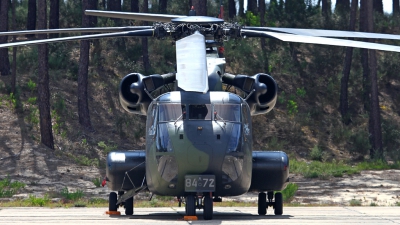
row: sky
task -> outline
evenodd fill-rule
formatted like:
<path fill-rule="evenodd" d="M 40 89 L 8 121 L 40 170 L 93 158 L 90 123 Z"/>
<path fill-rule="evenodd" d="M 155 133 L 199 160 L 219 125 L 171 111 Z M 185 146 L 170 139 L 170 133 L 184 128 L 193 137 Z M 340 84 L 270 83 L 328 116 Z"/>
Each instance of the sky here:
<path fill-rule="evenodd" d="M 385 14 L 386 13 L 392 13 L 392 0 L 383 0 L 383 5 Z M 331 0 L 332 4 L 333 9 L 334 8 L 336 4 L 336 0 Z M 245 0 L 245 8 L 247 4 L 247 0 Z M 315 4 L 319 1 L 317 0 L 312 0 L 316 3 Z M 267 4 L 269 1 L 270 0 L 266 0 Z"/>

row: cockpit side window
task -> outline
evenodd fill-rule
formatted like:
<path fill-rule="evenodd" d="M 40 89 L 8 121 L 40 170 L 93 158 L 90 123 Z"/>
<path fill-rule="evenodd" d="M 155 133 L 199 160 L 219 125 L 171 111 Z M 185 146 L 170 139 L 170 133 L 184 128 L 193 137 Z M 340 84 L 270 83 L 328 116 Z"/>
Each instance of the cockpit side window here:
<path fill-rule="evenodd" d="M 146 126 L 149 128 L 148 133 L 150 135 L 154 135 L 156 131 L 155 125 L 156 123 L 157 115 L 157 105 L 155 104 L 154 103 L 151 107 L 150 111 L 150 115 L 148 116 L 147 121 L 148 125 Z"/>
<path fill-rule="evenodd" d="M 212 111 L 211 109 L 211 105 L 209 104 L 199 104 L 197 105 L 189 105 L 189 119 L 192 120 L 211 120 Z"/>
<path fill-rule="evenodd" d="M 240 109 L 240 105 L 232 104 L 214 104 L 214 120 L 222 120 L 228 122 L 240 122 L 240 115 L 241 117 Z"/>

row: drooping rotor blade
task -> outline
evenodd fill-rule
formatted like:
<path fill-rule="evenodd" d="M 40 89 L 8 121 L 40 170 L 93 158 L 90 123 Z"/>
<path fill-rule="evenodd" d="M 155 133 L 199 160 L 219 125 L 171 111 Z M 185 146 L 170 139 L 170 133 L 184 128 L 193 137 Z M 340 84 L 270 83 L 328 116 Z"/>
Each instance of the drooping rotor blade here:
<path fill-rule="evenodd" d="M 272 32 L 241 29 L 241 36 L 253 37 L 257 37 L 274 38 L 282 41 L 291 42 L 304 43 L 317 44 L 338 46 L 351 47 L 371 49 L 378 50 L 387 51 L 400 52 L 400 47 L 398 46 L 389 45 L 373 43 L 357 41 L 338 39 L 332 38 L 318 37 L 298 35 Z"/>
<path fill-rule="evenodd" d="M 140 20 L 144 21 L 161 22 L 171 22 L 171 20 L 177 18 L 186 17 L 188 16 L 176 15 L 157 14 L 145 13 L 140 13 L 124 12 L 110 11 L 90 10 L 85 10 L 85 15 L 96 16 L 115 18 L 125 19 Z"/>
<path fill-rule="evenodd" d="M 275 31 L 292 34 L 308 36 L 326 37 L 330 37 L 353 38 L 364 38 L 381 39 L 385 39 L 400 40 L 400 35 L 387 34 L 375 33 L 362 32 L 348 31 L 330 30 L 310 29 L 287 28 L 267 27 L 243 27 L 243 29 L 262 31 Z"/>
<path fill-rule="evenodd" d="M 14 31 L 4 32 L 0 32 L 0 36 L 24 35 L 29 34 L 41 34 L 48 33 L 46 34 L 55 33 L 97 33 L 102 32 L 100 33 L 109 32 L 114 32 L 131 31 L 148 29 L 152 29 L 152 26 L 133 26 L 131 27 L 112 27 L 82 28 L 70 28 L 54 29 L 34 30 Z"/>
<path fill-rule="evenodd" d="M 27 41 L 17 42 L 10 43 L 0 44 L 0 48 L 3 48 L 17 46 L 23 46 L 39 44 L 51 43 L 69 41 L 83 40 L 96 39 L 106 38 L 117 37 L 132 37 L 134 36 L 149 37 L 153 36 L 154 32 L 154 29 L 147 29 L 145 30 L 133 31 L 129 31 L 114 33 L 99 34 L 87 35 L 68 37 L 57 38 Z"/>

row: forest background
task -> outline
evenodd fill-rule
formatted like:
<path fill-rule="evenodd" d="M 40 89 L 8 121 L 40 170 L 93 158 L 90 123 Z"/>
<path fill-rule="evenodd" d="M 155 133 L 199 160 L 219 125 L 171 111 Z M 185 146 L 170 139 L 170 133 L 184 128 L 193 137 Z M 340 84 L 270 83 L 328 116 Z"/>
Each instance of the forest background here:
<path fill-rule="evenodd" d="M 277 106 L 270 114 L 253 117 L 254 150 L 284 150 L 294 159 L 330 162 L 339 160 L 351 163 L 376 158 L 392 163 L 400 160 L 400 97 L 399 53 L 380 52 L 339 47 L 286 43 L 275 40 L 254 38 L 241 40 L 229 40 L 225 42 L 225 54 L 228 73 L 253 75 L 262 72 L 272 74 L 279 86 Z M 124 112 L 118 101 L 118 86 L 122 77 L 133 72 L 148 74 L 173 72 L 175 65 L 175 48 L 171 40 L 160 40 L 148 38 L 115 38 L 4 49 L 0 50 L 0 108 L 6 117 L 15 116 L 19 118 L 20 134 L 23 139 L 51 152 L 57 157 L 73 161 L 79 164 L 105 167 L 105 157 L 108 152 L 118 149 L 144 149 L 145 117 Z M 240 22 L 242 25 L 363 31 L 398 34 L 400 29 L 399 0 L 393 0 L 393 13 L 384 13 L 382 0 L 337 0 L 335 6 L 328 0 L 311 1 L 284 0 L 271 0 L 267 3 L 255 0 L 248 1 L 246 11 L 243 0 L 223 0 L 225 21 Z M 186 15 L 191 5 L 195 6 L 198 15 L 218 16 L 219 12 L 219 1 L 179 0 L 130 0 L 82 0 L 51 1 L 41 0 L 2 0 L 0 6 L 0 31 L 15 30 L 99 26 L 124 26 L 145 24 L 145 22 L 83 16 L 83 9 L 179 14 Z M 1 136 L 3 140 L 0 148 L 12 149 L 14 139 L 4 127 Z M 1 37 L 0 42 L 48 37 L 28 35 L 16 37 Z M 385 40 L 380 43 L 399 45 L 399 41 Z M 49 34 L 50 38 L 66 35 Z"/>

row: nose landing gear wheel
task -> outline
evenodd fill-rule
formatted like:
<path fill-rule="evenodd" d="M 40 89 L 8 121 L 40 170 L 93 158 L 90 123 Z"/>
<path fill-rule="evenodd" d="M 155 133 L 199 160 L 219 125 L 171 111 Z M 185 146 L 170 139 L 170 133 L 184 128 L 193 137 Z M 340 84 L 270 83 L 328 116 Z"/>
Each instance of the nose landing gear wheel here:
<path fill-rule="evenodd" d="M 282 193 L 275 193 L 275 203 L 274 207 L 275 209 L 274 211 L 275 215 L 282 215 L 283 213 L 283 200 Z"/>
<path fill-rule="evenodd" d="M 204 199 L 204 203 L 203 216 L 204 220 L 212 220 L 213 214 L 213 201 L 211 197 L 209 196 L 205 196 Z"/>
<path fill-rule="evenodd" d="M 262 193 L 264 192 L 260 193 L 259 192 L 258 199 L 258 214 L 261 215 L 266 215 L 267 210 L 266 193 Z"/>
<path fill-rule="evenodd" d="M 125 214 L 128 215 L 133 215 L 133 197 L 128 199 L 125 202 Z"/>
<path fill-rule="evenodd" d="M 196 214 L 196 207 L 195 207 L 196 205 L 195 196 L 191 195 L 187 195 L 189 196 L 186 196 L 186 203 L 185 208 L 187 217 L 188 216 L 195 216 Z"/>
<path fill-rule="evenodd" d="M 117 194 L 115 192 L 111 192 L 109 196 L 109 211 L 117 211 L 118 207 L 116 204 L 117 204 Z"/>

